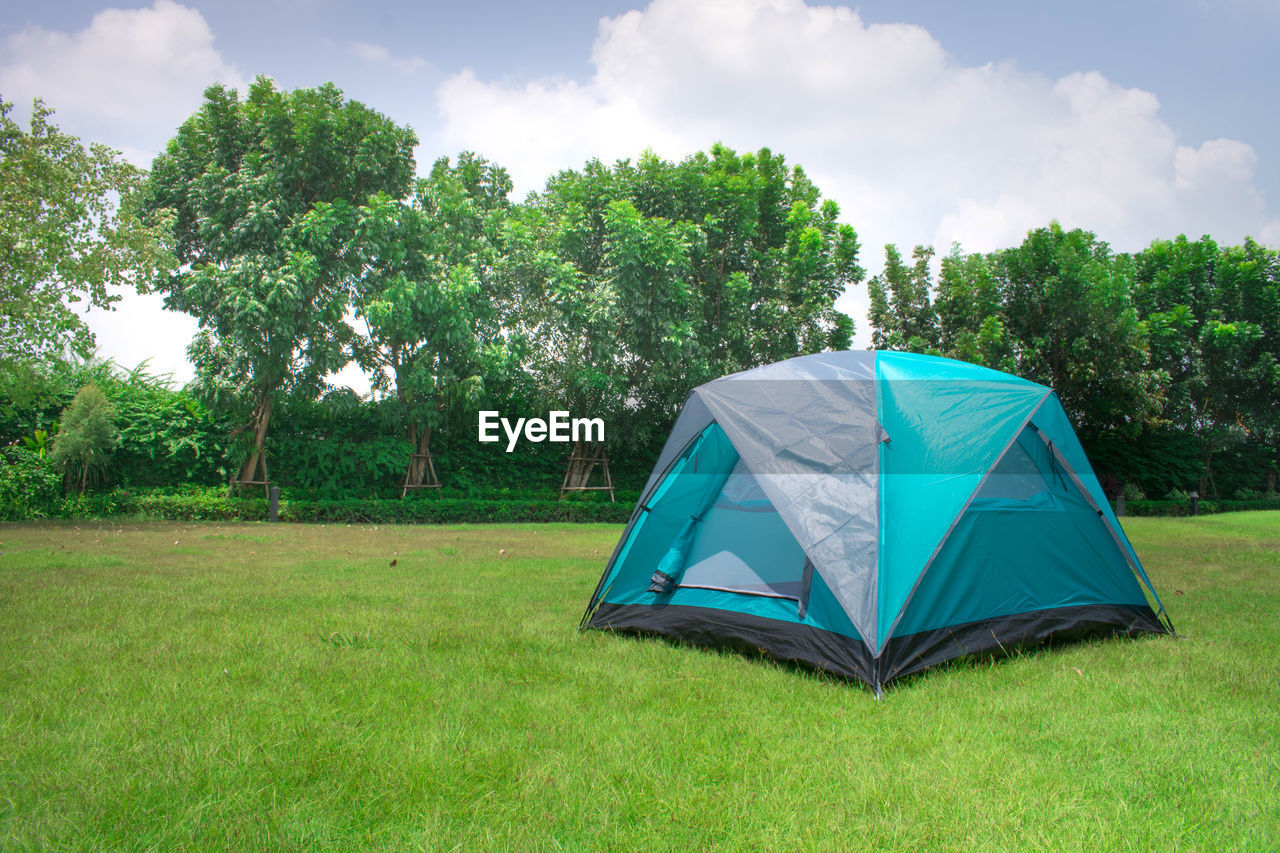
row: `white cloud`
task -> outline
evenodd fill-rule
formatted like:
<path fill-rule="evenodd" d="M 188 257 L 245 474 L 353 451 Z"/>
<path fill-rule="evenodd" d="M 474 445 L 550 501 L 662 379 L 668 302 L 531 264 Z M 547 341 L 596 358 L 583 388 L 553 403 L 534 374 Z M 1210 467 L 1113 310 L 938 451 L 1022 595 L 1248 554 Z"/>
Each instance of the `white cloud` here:
<path fill-rule="evenodd" d="M 409 75 L 430 69 L 430 63 L 418 55 L 405 58 L 399 58 L 393 57 L 386 47 L 371 42 L 351 42 L 346 49 L 349 54 L 369 63 L 388 67 L 402 74 Z"/>
<path fill-rule="evenodd" d="M 146 361 L 150 372 L 155 375 L 171 374 L 176 383 L 185 384 L 195 374 L 185 355 L 185 349 L 196 333 L 198 325 L 194 317 L 183 313 L 165 310 L 162 296 L 158 294 L 140 295 L 134 292 L 122 293 L 123 298 L 112 311 L 88 310 L 84 318 L 95 335 L 99 355 L 113 360 L 124 369 L 131 369 Z"/>
<path fill-rule="evenodd" d="M 243 86 L 242 74 L 216 51 L 213 34 L 200 12 L 168 0 L 157 0 L 149 9 L 107 9 L 95 15 L 87 28 L 75 33 L 55 32 L 32 26 L 6 38 L 0 74 L 0 90 L 11 103 L 40 96 L 61 115 L 161 128 L 167 134 L 200 104 L 203 89 L 217 81 Z"/>
<path fill-rule="evenodd" d="M 954 240 L 970 250 L 989 250 L 1019 242 L 1026 231 L 1056 218 L 1068 227 L 1085 226 L 1119 249 L 1138 249 L 1154 238 L 1210 232 L 1222 242 L 1280 232 L 1280 221 L 1268 214 L 1252 178 L 1256 154 L 1245 142 L 1218 139 L 1189 148 L 1160 116 L 1155 95 L 1113 83 L 1097 72 L 1073 73 L 1055 81 L 1006 63 L 964 67 L 923 28 L 904 24 L 867 25 L 852 9 L 785 0 L 655 0 L 645 9 L 601 21 L 592 56 L 596 74 L 589 80 L 482 81 L 467 69 L 446 79 L 437 91 L 443 126 L 433 141 L 442 150 L 475 149 L 509 167 L 521 192 L 537 188 L 556 169 L 579 167 L 588 157 L 633 157 L 649 146 L 666 157 L 681 157 L 719 140 L 740 150 L 768 146 L 803 166 L 861 234 L 865 266 L 882 264 L 882 243 L 931 243 L 944 253 Z"/>

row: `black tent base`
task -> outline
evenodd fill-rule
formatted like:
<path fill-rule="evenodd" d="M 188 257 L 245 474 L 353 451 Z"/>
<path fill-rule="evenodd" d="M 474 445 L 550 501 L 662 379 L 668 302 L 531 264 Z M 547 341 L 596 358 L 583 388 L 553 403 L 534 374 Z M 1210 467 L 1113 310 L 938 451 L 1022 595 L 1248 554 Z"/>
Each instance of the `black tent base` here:
<path fill-rule="evenodd" d="M 747 654 L 763 654 L 778 660 L 795 662 L 847 678 L 873 684 L 874 674 L 870 655 L 864 643 L 821 629 L 724 610 L 676 605 L 616 605 L 602 602 L 586 625 L 591 628 L 663 637 L 702 647 L 731 650 Z"/>
<path fill-rule="evenodd" d="M 877 691 L 890 682 L 955 659 L 992 659 L 1042 647 L 1101 637 L 1127 637 L 1170 633 L 1147 605 L 1084 605 L 1009 615 L 890 639 L 878 659 L 862 641 L 810 626 L 767 619 L 737 612 L 679 605 L 615 605 L 603 602 L 591 615 L 586 627 L 636 634 L 661 636 L 696 646 L 765 655 L 865 683 Z"/>

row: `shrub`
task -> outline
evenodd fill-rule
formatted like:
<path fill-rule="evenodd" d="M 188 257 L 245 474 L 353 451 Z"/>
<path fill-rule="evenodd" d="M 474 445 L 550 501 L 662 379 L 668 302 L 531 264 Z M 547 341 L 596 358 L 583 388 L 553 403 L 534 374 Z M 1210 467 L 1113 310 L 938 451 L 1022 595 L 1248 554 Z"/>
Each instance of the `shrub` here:
<path fill-rule="evenodd" d="M 61 477 L 55 466 L 46 456 L 10 445 L 3 449 L 0 459 L 0 520 L 20 520 L 51 517 L 60 514 L 61 504 Z"/>
<path fill-rule="evenodd" d="M 100 388 L 92 383 L 84 386 L 62 413 L 59 430 L 53 440 L 49 457 L 53 464 L 64 471 L 68 486 L 78 485 L 78 492 L 84 493 L 90 473 L 101 469 L 118 441 L 113 424 L 114 408 Z"/>
<path fill-rule="evenodd" d="M 1268 510 L 1280 510 L 1280 499 L 1264 499 L 1250 500 L 1199 500 L 1198 505 L 1198 514 L 1205 515 L 1226 512 Z M 1127 503 L 1126 513 L 1133 516 L 1190 516 L 1190 500 L 1147 500 Z"/>
<path fill-rule="evenodd" d="M 311 523 L 501 523 L 524 522 L 593 522 L 620 523 L 628 520 L 633 504 L 578 500 L 498 500 L 439 498 L 415 499 L 352 499 L 330 500 L 281 499 L 279 516 L 281 521 Z M 51 512 L 74 518 L 83 518 L 124 515 L 151 519 L 189 521 L 220 520 L 262 521 L 268 517 L 268 501 L 264 498 L 227 497 L 221 488 L 186 488 L 140 492 L 118 489 L 109 492 L 69 497 Z"/>

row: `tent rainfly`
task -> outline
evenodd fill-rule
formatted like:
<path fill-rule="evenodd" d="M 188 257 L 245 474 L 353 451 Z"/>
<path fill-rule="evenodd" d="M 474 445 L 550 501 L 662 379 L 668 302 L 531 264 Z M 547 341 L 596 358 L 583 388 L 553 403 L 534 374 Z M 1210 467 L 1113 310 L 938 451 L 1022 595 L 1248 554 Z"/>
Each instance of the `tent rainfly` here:
<path fill-rule="evenodd" d="M 908 353 L 840 351 L 800 357 L 731 375 L 695 388 L 686 402 L 586 610 L 582 627 L 667 636 L 698 645 L 764 652 L 881 687 L 891 680 L 962 655 L 999 654 L 1045 641 L 1103 635 L 1172 633 L 1172 625 L 1097 481 L 1063 408 L 1052 389 L 1007 374 L 957 361 Z"/>

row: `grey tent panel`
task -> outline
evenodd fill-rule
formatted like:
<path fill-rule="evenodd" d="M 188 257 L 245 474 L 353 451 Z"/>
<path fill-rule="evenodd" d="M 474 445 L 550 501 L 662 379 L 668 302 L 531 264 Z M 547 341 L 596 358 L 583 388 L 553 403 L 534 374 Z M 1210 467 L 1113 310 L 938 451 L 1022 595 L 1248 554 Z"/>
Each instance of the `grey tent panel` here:
<path fill-rule="evenodd" d="M 694 392 L 724 431 L 782 519 L 863 636 L 875 636 L 879 529 L 878 482 L 878 445 L 885 435 L 877 421 L 874 352 L 842 352 L 830 353 L 768 365 L 709 383 Z"/>

